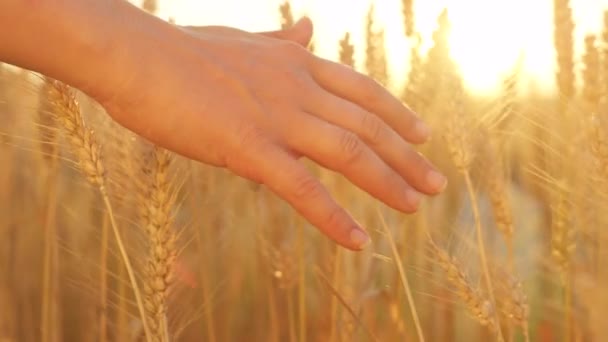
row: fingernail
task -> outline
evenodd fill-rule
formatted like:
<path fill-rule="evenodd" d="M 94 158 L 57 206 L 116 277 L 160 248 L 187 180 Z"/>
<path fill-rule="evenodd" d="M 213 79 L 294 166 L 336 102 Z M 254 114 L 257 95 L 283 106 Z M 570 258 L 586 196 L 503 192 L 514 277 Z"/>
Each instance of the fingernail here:
<path fill-rule="evenodd" d="M 371 243 L 371 239 L 367 233 L 362 230 L 358 228 L 356 228 L 350 231 L 350 239 L 354 246 L 359 249 L 362 250 L 369 246 Z"/>
<path fill-rule="evenodd" d="M 427 181 L 431 188 L 432 187 L 435 191 L 439 192 L 443 192 L 447 186 L 447 178 L 440 173 L 436 171 L 430 171 L 427 175 Z"/>
<path fill-rule="evenodd" d="M 406 202 L 408 203 L 411 208 L 417 209 L 419 206 L 422 200 L 422 194 L 412 189 L 407 189 L 405 195 Z"/>
<path fill-rule="evenodd" d="M 422 121 L 418 121 L 415 126 L 415 130 L 418 136 L 419 136 L 424 139 L 428 139 L 429 138 L 431 134 L 431 130 L 429 126 L 425 123 Z"/>

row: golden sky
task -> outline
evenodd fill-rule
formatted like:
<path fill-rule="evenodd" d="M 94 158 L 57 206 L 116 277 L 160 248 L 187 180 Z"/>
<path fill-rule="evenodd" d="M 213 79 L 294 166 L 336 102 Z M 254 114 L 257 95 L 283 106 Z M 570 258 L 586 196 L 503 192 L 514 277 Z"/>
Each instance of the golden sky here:
<path fill-rule="evenodd" d="M 540 90 L 552 90 L 555 61 L 552 42 L 552 0 L 420 0 L 415 2 L 418 28 L 425 38 L 430 38 L 438 13 L 447 5 L 453 25 L 452 43 L 452 55 L 459 65 L 468 87 L 478 92 L 492 92 L 499 83 L 500 77 L 513 66 L 521 50 L 525 55 L 524 69 L 530 83 Z M 278 7 L 284 0 L 160 0 L 161 16 L 175 18 L 178 24 L 201 25 L 227 25 L 250 31 L 275 30 L 279 24 Z M 315 42 L 318 54 L 329 59 L 337 59 L 337 42 L 346 31 L 351 32 L 356 42 L 362 42 L 365 14 L 372 0 L 291 0 L 295 15 L 308 14 L 313 20 L 316 29 Z M 379 25 L 385 26 L 392 81 L 399 86 L 407 70 L 408 46 L 404 38 L 401 11 L 401 0 L 376 0 L 376 13 Z M 571 0 L 576 23 L 577 49 L 582 49 L 582 37 L 589 32 L 597 33 L 601 30 L 603 9 L 608 7 L 608 0 Z"/>

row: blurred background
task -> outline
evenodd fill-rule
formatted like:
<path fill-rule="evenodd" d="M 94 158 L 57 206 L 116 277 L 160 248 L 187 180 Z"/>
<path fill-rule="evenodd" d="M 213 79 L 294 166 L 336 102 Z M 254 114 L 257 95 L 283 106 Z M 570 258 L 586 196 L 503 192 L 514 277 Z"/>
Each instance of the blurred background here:
<path fill-rule="evenodd" d="M 414 1 L 416 17 L 415 27 L 424 39 L 423 50 L 430 47 L 432 33 L 437 24 L 437 18 L 442 9 L 449 8 L 452 31 L 450 39 L 451 55 L 461 70 L 467 87 L 479 93 L 497 92 L 501 76 L 512 68 L 521 53 L 525 55 L 523 70 L 527 79 L 526 86 L 533 86 L 542 91 L 555 92 L 554 72 L 556 60 L 553 45 L 553 0 L 516 0 L 510 1 L 492 0 Z M 346 32 L 350 32 L 354 43 L 361 45 L 364 41 L 364 21 L 371 3 L 374 2 L 377 27 L 385 30 L 391 80 L 398 85 L 403 84 L 408 66 L 410 44 L 404 40 L 402 5 L 400 0 L 383 0 L 379 1 L 361 0 L 295 0 L 290 2 L 295 16 L 308 15 L 313 19 L 316 29 L 315 43 L 320 56 L 336 60 L 338 56 L 334 45 Z M 233 0 L 215 1 L 193 0 L 158 0 L 158 14 L 165 19 L 174 18 L 178 24 L 197 25 L 227 25 L 250 31 L 261 31 L 277 29 L 278 15 L 276 11 L 282 0 L 256 0 L 249 1 Z M 571 0 L 573 20 L 576 24 L 574 31 L 576 55 L 580 56 L 584 50 L 583 38 L 588 33 L 602 31 L 602 13 L 608 4 L 608 0 Z M 356 53 L 356 60 L 362 61 L 364 51 L 360 49 Z"/>
<path fill-rule="evenodd" d="M 298 17 L 309 14 L 316 26 L 312 52 L 350 66 L 385 85 L 433 126 L 434 138 L 418 149 L 448 175 L 450 183 L 445 194 L 426 200 L 418 213 L 408 216 L 385 207 L 335 173 L 304 160 L 337 199 L 372 234 L 373 244 L 365 252 L 353 253 L 337 247 L 268 190 L 223 170 L 187 160 L 154 146 L 114 123 L 97 103 L 61 82 L 0 63 L 0 342 L 119 341 L 538 341 L 607 341 L 605 321 L 608 311 L 608 85 L 608 0 L 417 1 L 413 0 L 346 1 L 146 0 L 135 4 L 166 20 L 185 25 L 227 25 L 250 31 L 266 31 L 290 26 Z"/>

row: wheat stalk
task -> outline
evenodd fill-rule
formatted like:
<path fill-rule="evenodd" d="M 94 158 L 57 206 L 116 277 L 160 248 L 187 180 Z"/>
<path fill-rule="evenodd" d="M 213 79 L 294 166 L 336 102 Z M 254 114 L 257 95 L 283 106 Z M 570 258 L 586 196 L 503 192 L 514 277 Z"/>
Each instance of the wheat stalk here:
<path fill-rule="evenodd" d="M 141 225 L 147 237 L 149 249 L 148 253 L 145 278 L 143 285 L 145 308 L 147 312 L 148 324 L 154 341 L 169 342 L 169 335 L 167 317 L 167 300 L 168 290 L 172 283 L 172 268 L 177 255 L 176 244 L 176 236 L 173 225 L 173 210 L 176 200 L 176 191 L 169 174 L 172 158 L 167 150 L 155 147 L 142 166 L 143 184 L 140 190 L 140 201 Z"/>
<path fill-rule="evenodd" d="M 414 323 L 419 341 L 424 342 L 425 338 L 420 321 L 416 308 L 409 282 L 405 272 L 394 240 L 389 228 L 388 227 L 380 210 L 378 209 L 378 214 L 380 218 L 384 231 L 388 239 L 396 266 L 407 298 Z"/>
<path fill-rule="evenodd" d="M 573 48 L 573 33 L 575 25 L 572 16 L 572 10 L 568 0 L 554 0 L 554 43 L 557 56 L 557 61 L 558 69 L 556 75 L 557 84 L 560 95 L 563 96 L 566 103 L 573 98 L 575 91 L 574 57 Z M 561 110 L 564 115 L 566 109 L 562 106 Z"/>
<path fill-rule="evenodd" d="M 354 57 L 354 47 L 350 41 L 350 35 L 347 31 L 344 36 L 339 42 L 339 61 L 343 64 L 354 68 L 355 64 Z"/>
<path fill-rule="evenodd" d="M 558 187 L 557 194 L 553 200 L 552 208 L 551 251 L 553 257 L 561 269 L 564 279 L 569 272 L 572 256 L 576 247 L 575 240 L 575 231 L 574 226 L 570 219 L 570 214 L 572 210 L 572 206 L 569 200 L 569 195 L 568 187 L 564 182 L 555 185 Z"/>
<path fill-rule="evenodd" d="M 608 11 L 604 11 L 603 16 L 603 28 L 601 33 L 600 46 L 598 53 L 600 61 L 599 71 L 600 77 L 600 107 L 603 112 L 608 108 Z"/>
<path fill-rule="evenodd" d="M 290 3 L 289 1 L 285 1 L 285 2 L 281 4 L 279 9 L 281 17 L 281 29 L 284 30 L 291 28 L 294 24 L 294 20 L 292 12 Z"/>
<path fill-rule="evenodd" d="M 474 318 L 483 326 L 487 327 L 494 332 L 498 326 L 495 318 L 495 308 L 490 299 L 484 298 L 480 292 L 473 287 L 467 275 L 456 258 L 449 255 L 445 250 L 441 248 L 429 237 L 428 242 L 433 259 L 445 274 L 449 283 L 455 289 L 456 293 L 465 305 Z"/>
<path fill-rule="evenodd" d="M 514 270 L 513 232 L 514 234 L 513 214 L 509 199 L 509 195 L 507 187 L 506 166 L 501 155 L 500 150 L 496 147 L 496 143 L 491 136 L 487 138 L 491 141 L 488 145 L 487 160 L 489 164 L 488 189 L 490 201 L 495 222 L 498 229 L 503 236 L 507 247 L 507 258 L 510 270 Z"/>
<path fill-rule="evenodd" d="M 516 325 L 522 328 L 525 340 L 528 342 L 530 337 L 529 332 L 528 317 L 529 319 L 529 306 L 527 297 L 523 289 L 522 282 L 513 274 L 514 270 L 508 270 L 506 271 L 498 267 L 493 273 L 498 288 L 499 308 L 503 315 L 513 322 Z"/>
<path fill-rule="evenodd" d="M 583 70 L 583 97 L 586 107 L 586 112 L 594 114 L 598 113 L 600 104 L 601 92 L 602 87 L 600 77 L 600 57 L 598 49 L 596 45 L 596 39 L 595 35 L 587 35 L 585 38 L 585 52 L 583 58 L 584 67 Z"/>
<path fill-rule="evenodd" d="M 410 38 L 414 36 L 415 32 L 415 19 L 414 4 L 414 0 L 402 0 L 402 11 L 404 19 L 404 27 L 406 36 Z"/>
<path fill-rule="evenodd" d="M 56 215 L 57 197 L 57 168 L 58 154 L 56 129 L 53 118 L 53 109 L 49 101 L 49 95 L 53 88 L 49 78 L 44 78 L 40 91 L 39 107 L 37 113 L 37 125 L 41 148 L 45 165 L 48 169 L 45 178 L 44 186 L 46 199 L 44 229 L 45 235 L 44 240 L 43 265 L 43 286 L 41 316 L 41 336 L 43 341 L 54 341 L 57 337 L 53 322 L 57 313 L 55 312 L 57 303 L 57 285 L 56 276 L 58 255 L 56 239 L 57 229 Z"/>
<path fill-rule="evenodd" d="M 496 307 L 496 303 L 493 286 L 491 280 L 481 221 L 481 216 L 477 202 L 477 197 L 473 185 L 469 169 L 473 161 L 473 157 L 471 137 L 466 130 L 473 126 L 467 126 L 467 116 L 463 113 L 464 107 L 462 102 L 463 98 L 462 83 L 453 76 L 446 75 L 446 89 L 451 92 L 451 100 L 450 107 L 454 114 L 447 128 L 446 137 L 448 148 L 454 164 L 460 173 L 463 174 L 475 222 L 477 245 L 479 251 L 480 265 L 490 300 L 493 307 Z M 497 336 L 500 342 L 504 340 L 500 324 L 496 324 Z M 496 312 L 495 321 L 500 322 Z"/>
<path fill-rule="evenodd" d="M 158 5 L 157 0 L 144 0 L 142 4 L 142 8 L 148 12 L 152 14 L 154 14 L 156 13 L 158 9 Z"/>
<path fill-rule="evenodd" d="M 366 42 L 365 59 L 365 67 L 369 76 L 384 86 L 388 85 L 388 76 L 386 56 L 385 45 L 385 35 L 384 30 L 375 30 L 375 14 L 373 3 L 369 9 L 366 18 L 366 25 L 365 38 Z"/>
<path fill-rule="evenodd" d="M 377 337 L 374 334 L 364 323 L 354 309 L 348 303 L 340 293 L 338 290 L 333 287 L 330 280 L 323 273 L 319 267 L 314 268 L 315 273 L 320 280 L 325 284 L 330 291 L 339 301 L 351 316 L 354 321 L 361 327 L 364 329 L 365 333 L 369 336 L 370 340 L 374 341 L 378 341 Z"/>
<path fill-rule="evenodd" d="M 71 152 L 75 155 L 80 170 L 91 184 L 98 189 L 100 193 L 110 219 L 111 225 L 122 259 L 127 271 L 136 299 L 147 341 L 152 342 L 147 322 L 142 298 L 133 269 L 114 216 L 113 210 L 106 187 L 106 173 L 102 158 L 101 147 L 97 142 L 93 131 L 85 126 L 84 119 L 74 93 L 70 87 L 58 81 L 50 81 L 52 86 L 49 92 L 49 99 L 54 109 L 53 114 L 57 123 L 63 130 L 71 148 Z"/>
<path fill-rule="evenodd" d="M 564 314 L 564 328 L 566 340 L 571 339 L 572 329 L 572 274 L 571 267 L 572 257 L 576 247 L 576 231 L 570 216 L 572 211 L 572 206 L 569 200 L 570 195 L 568 185 L 565 180 L 555 184 L 557 188 L 557 195 L 553 198 L 551 206 L 552 217 L 551 236 L 551 253 L 554 259 L 560 268 L 563 286 L 565 311 Z"/>

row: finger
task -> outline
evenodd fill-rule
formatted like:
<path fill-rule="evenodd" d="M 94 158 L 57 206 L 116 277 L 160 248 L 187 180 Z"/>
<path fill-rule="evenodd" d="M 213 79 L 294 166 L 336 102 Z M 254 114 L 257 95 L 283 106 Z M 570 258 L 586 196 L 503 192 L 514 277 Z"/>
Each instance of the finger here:
<path fill-rule="evenodd" d="M 309 97 L 306 108 L 308 112 L 326 121 L 343 128 L 356 134 L 411 185 L 419 191 L 429 194 L 436 194 L 444 190 L 447 184 L 446 178 L 436 170 L 434 166 L 401 137 L 389 126 L 377 116 L 357 105 L 329 93 L 323 91 Z"/>
<path fill-rule="evenodd" d="M 232 171 L 244 177 L 263 183 L 272 191 L 284 199 L 299 213 L 323 233 L 342 246 L 354 250 L 360 250 L 366 247 L 371 241 L 364 229 L 358 225 L 348 213 L 336 203 L 322 184 L 310 174 L 306 168 L 292 156 L 276 145 L 261 138 L 254 138 L 262 135 L 255 133 L 245 133 L 243 137 L 255 137 L 253 138 L 244 138 L 235 151 L 237 157 L 227 159 L 226 164 Z"/>
<path fill-rule="evenodd" d="M 383 87 L 372 79 L 355 71 L 351 67 L 318 58 L 311 65 L 313 76 L 319 85 L 331 93 L 355 103 L 371 112 L 376 114 L 405 139 L 412 143 L 423 143 L 430 137 L 430 129 L 415 113 L 403 104 Z"/>
<path fill-rule="evenodd" d="M 341 173 L 357 186 L 397 210 L 410 213 L 417 210 L 423 196 L 406 183 L 404 179 L 391 168 L 362 141 L 356 134 L 327 122 L 307 113 L 302 114 L 291 120 L 289 134 L 286 138 L 290 147 L 326 167 Z"/>
<path fill-rule="evenodd" d="M 307 17 L 304 17 L 299 20 L 290 28 L 283 30 L 267 32 L 261 32 L 262 35 L 273 38 L 278 39 L 285 40 L 289 40 L 295 42 L 304 47 L 306 47 L 309 45 L 313 35 L 313 25 L 311 20 Z"/>

